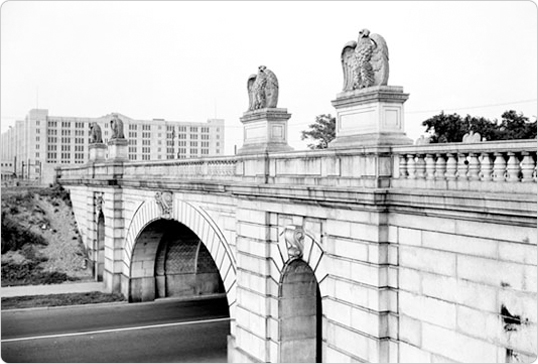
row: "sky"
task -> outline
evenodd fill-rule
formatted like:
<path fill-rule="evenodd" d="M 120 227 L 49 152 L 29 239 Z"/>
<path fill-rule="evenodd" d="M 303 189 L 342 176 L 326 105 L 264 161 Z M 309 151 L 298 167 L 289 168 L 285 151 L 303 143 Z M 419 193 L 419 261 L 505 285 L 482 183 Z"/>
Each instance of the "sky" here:
<path fill-rule="evenodd" d="M 51 116 L 99 117 L 115 111 L 134 119 L 162 118 L 173 121 L 203 122 L 211 118 L 224 118 L 226 127 L 226 154 L 233 154 L 234 146 L 242 147 L 243 128 L 239 119 L 248 108 L 247 78 L 262 64 L 275 73 L 279 82 L 279 108 L 286 108 L 292 116 L 288 123 L 289 144 L 298 150 L 307 148 L 299 135 L 321 114 L 336 114 L 331 102 L 342 89 L 343 77 L 340 56 L 343 47 L 348 41 L 357 40 L 358 32 L 365 28 L 384 37 L 388 45 L 390 70 L 388 85 L 401 86 L 410 96 L 405 105 L 405 128 L 408 136 L 415 140 L 426 131 L 421 122 L 442 111 L 498 119 L 504 111 L 512 109 L 534 119 L 537 114 L 537 43 L 537 5 L 531 1 L 342 1 L 194 1 L 88 1 L 6 1 L 0 7 L 0 112 L 2 133 L 34 108 L 48 109 Z"/>

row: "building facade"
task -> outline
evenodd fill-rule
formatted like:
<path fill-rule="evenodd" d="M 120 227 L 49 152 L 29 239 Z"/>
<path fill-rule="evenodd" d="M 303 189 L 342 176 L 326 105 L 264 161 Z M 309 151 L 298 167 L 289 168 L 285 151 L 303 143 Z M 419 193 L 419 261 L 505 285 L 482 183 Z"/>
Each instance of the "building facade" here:
<path fill-rule="evenodd" d="M 95 121 L 102 129 L 103 142 L 107 144 L 110 132 L 109 122 L 114 117 L 110 114 L 95 118 L 83 117 L 50 116 L 47 109 L 31 109 L 24 120 L 16 121 L 15 127 L 2 134 L 1 160 L 12 162 L 18 179 L 37 180 L 42 183 L 52 183 L 55 166 L 67 164 L 85 164 L 89 157 L 89 141 L 90 125 Z M 129 143 L 128 156 L 130 160 L 154 160 L 196 158 L 208 156 L 216 156 L 224 154 L 224 119 L 209 119 L 206 123 L 169 121 L 163 119 L 143 120 L 136 120 L 121 114 L 117 114 L 124 124 L 124 134 Z"/>

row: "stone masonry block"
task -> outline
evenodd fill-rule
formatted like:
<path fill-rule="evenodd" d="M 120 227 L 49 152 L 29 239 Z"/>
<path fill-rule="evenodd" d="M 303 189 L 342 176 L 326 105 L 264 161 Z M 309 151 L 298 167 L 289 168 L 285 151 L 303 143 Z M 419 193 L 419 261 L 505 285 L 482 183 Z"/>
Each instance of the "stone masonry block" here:
<path fill-rule="evenodd" d="M 422 235 L 423 246 L 433 249 L 440 250 L 449 251 L 462 254 L 477 255 L 477 256 L 495 258 L 497 257 L 497 242 L 493 240 L 456 235 L 424 231 Z"/>
<path fill-rule="evenodd" d="M 422 348 L 434 354 L 438 354 L 450 359 L 462 362 L 489 363 L 497 362 L 497 353 L 496 346 L 490 343 L 470 337 L 455 331 L 426 323 L 422 324 Z"/>
<path fill-rule="evenodd" d="M 457 327 L 460 332 L 472 336 L 481 338 L 486 341 L 491 342 L 499 342 L 501 338 L 503 329 L 503 324 L 500 315 L 473 309 L 462 306 L 457 306 Z"/>
<path fill-rule="evenodd" d="M 399 317 L 399 337 L 401 341 L 411 344 L 420 348 L 422 344 L 422 330 L 421 321 L 401 313 Z"/>
<path fill-rule="evenodd" d="M 499 287 L 505 286 L 509 286 L 515 289 L 529 291 L 536 290 L 536 282 L 534 279 L 534 284 L 529 284 L 525 265 L 508 262 L 501 262 L 497 260 L 480 258 L 478 257 L 464 256 L 460 255 L 458 258 L 458 266 L 457 273 L 459 278 Z M 537 270 L 534 266 L 533 270 Z"/>
<path fill-rule="evenodd" d="M 408 344 L 404 342 L 401 342 L 399 347 L 400 355 L 400 363 L 431 363 L 431 354 L 417 347 Z"/>
<path fill-rule="evenodd" d="M 417 229 L 411 229 L 399 227 L 398 230 L 398 243 L 402 245 L 406 245 L 419 246 L 422 244 L 422 231 Z"/>
<path fill-rule="evenodd" d="M 485 239 L 492 239 L 513 242 L 532 244 L 536 245 L 538 238 L 536 232 L 536 228 L 518 227 L 517 229 L 509 228 L 506 225 L 489 223 L 457 220 L 456 230 L 456 234 L 461 235 L 465 235 L 479 237 Z"/>
<path fill-rule="evenodd" d="M 499 259 L 505 261 L 510 261 L 522 264 L 537 265 L 537 259 L 538 255 L 537 250 L 537 246 L 528 244 L 520 244 L 501 241 L 498 242 L 499 248 Z"/>
<path fill-rule="evenodd" d="M 416 247 L 404 246 L 399 246 L 399 262 L 401 267 L 407 267 L 428 272 L 436 273 L 450 276 L 454 276 L 456 272 L 456 256 L 454 253 L 444 252 Z"/>
<path fill-rule="evenodd" d="M 266 221 L 266 212 L 264 211 L 254 210 L 241 208 L 237 210 L 236 215 L 237 221 L 251 223 L 259 225 L 265 225 Z"/>
<path fill-rule="evenodd" d="M 247 237 L 245 238 L 257 239 L 263 241 L 267 240 L 267 231 L 266 226 L 262 225 L 258 225 L 247 223 L 241 222 L 237 222 L 237 232 L 238 236 Z"/>
<path fill-rule="evenodd" d="M 456 305 L 451 303 L 432 298 L 413 294 L 401 291 L 399 294 L 399 312 L 406 315 L 421 321 L 429 322 L 438 325 L 451 329 L 455 329 L 456 325 Z"/>
<path fill-rule="evenodd" d="M 342 256 L 361 261 L 368 261 L 368 244 L 342 238 L 335 237 L 330 235 L 327 239 L 327 252 L 331 254 Z"/>

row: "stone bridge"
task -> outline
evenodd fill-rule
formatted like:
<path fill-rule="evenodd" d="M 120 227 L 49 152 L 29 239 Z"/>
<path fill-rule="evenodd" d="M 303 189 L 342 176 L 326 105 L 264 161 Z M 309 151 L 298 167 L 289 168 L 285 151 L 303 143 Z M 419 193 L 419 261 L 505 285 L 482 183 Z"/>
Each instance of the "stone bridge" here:
<path fill-rule="evenodd" d="M 57 169 L 57 181 L 70 191 L 78 226 L 95 267 L 96 277 L 103 279 L 109 291 L 122 293 L 132 302 L 153 300 L 159 297 L 226 294 L 231 319 L 228 355 L 230 362 L 354 362 L 433 362 L 442 361 L 485 362 L 530 361 L 537 353 L 537 317 L 536 140 L 513 141 L 419 145 L 378 145 L 295 152 L 289 151 L 186 160 L 130 162 L 117 158 Z"/>

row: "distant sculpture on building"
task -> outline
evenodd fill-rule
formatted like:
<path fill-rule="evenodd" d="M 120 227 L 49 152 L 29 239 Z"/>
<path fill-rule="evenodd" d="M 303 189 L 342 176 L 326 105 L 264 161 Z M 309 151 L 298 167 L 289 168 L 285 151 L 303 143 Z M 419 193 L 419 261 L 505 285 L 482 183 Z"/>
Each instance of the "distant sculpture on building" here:
<path fill-rule="evenodd" d="M 278 89 L 279 91 L 278 81 L 275 74 L 264 66 L 262 64 L 258 69 L 258 74 L 251 75 L 248 79 L 247 85 L 249 97 L 249 106 L 248 111 L 251 111 L 266 108 L 276 108 L 278 100 Z"/>
<path fill-rule="evenodd" d="M 97 122 L 92 122 L 90 125 L 90 144 L 94 144 L 103 143 L 102 136 L 102 132 L 100 127 Z"/>
<path fill-rule="evenodd" d="M 359 32 L 358 42 L 350 41 L 344 47 L 341 54 L 341 58 L 344 76 L 344 80 L 343 91 L 348 91 L 381 85 L 387 85 L 389 73 L 389 63 L 388 48 L 383 36 L 376 34 L 371 34 L 368 29 L 364 29 Z"/>
<path fill-rule="evenodd" d="M 110 139 L 125 139 L 123 128 L 123 121 L 116 115 L 118 114 L 113 114 L 113 118 L 110 122 L 110 126 L 112 131 L 112 135 Z"/>

